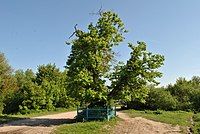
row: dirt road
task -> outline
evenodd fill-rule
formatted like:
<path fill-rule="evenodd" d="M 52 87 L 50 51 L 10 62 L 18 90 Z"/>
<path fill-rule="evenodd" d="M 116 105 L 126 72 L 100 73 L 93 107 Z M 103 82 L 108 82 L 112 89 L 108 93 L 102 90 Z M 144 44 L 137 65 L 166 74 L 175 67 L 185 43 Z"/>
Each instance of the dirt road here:
<path fill-rule="evenodd" d="M 122 112 L 118 112 L 117 115 L 124 120 L 120 122 L 114 129 L 114 134 L 180 134 L 181 132 L 180 127 L 178 126 L 172 127 L 171 125 L 163 123 L 157 122 L 140 117 L 131 118 L 126 114 Z"/>
<path fill-rule="evenodd" d="M 62 113 L 44 116 L 36 117 L 28 119 L 20 120 L 11 122 L 7 124 L 1 125 L 0 126 L 0 134 L 49 134 L 58 126 L 65 123 L 72 123 L 74 122 L 73 118 L 75 117 L 76 113 L 77 112 L 65 112 L 67 113 Z M 171 125 L 153 121 L 145 119 L 141 117 L 131 118 L 124 113 L 122 112 L 117 112 L 118 116 L 124 120 L 120 121 L 113 130 L 113 134 L 179 134 L 180 130 L 179 126 L 172 127 Z"/>
<path fill-rule="evenodd" d="M 73 112 L 69 112 L 56 114 L 44 116 L 30 118 L 30 119 L 19 120 L 8 123 L 9 124 L 0 125 L 0 134 L 47 134 L 51 133 L 56 126 L 66 123 L 70 123 L 74 122 L 73 118 L 75 117 L 76 113 L 74 110 Z"/>

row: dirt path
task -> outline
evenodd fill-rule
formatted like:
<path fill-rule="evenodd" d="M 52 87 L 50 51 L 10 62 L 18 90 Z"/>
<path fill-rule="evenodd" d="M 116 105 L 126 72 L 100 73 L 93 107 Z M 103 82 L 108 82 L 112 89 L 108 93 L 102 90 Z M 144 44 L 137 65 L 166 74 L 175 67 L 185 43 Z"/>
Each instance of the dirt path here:
<path fill-rule="evenodd" d="M 72 119 L 75 117 L 76 113 L 75 111 L 71 112 L 68 112 L 56 114 L 50 115 L 45 116 L 35 117 L 28 119 L 14 121 L 7 124 L 0 125 L 0 134 L 48 134 L 52 132 L 55 128 L 57 126 L 66 123 L 71 123 L 75 120 Z"/>
<path fill-rule="evenodd" d="M 124 120 L 122 121 L 116 126 L 114 130 L 114 134 L 180 134 L 181 132 L 180 127 L 178 126 L 172 127 L 171 125 L 163 123 L 153 121 L 145 119 L 146 118 L 139 117 L 131 118 L 124 113 L 120 112 L 117 112 L 117 115 Z"/>
<path fill-rule="evenodd" d="M 0 126 L 0 134 L 49 134 L 59 125 L 66 123 L 71 123 L 75 120 L 72 119 L 76 116 L 76 112 L 67 112 L 65 113 L 55 114 L 51 115 L 36 117 L 28 119 L 20 120 L 11 122 L 7 124 L 1 125 Z M 171 125 L 163 123 L 153 121 L 145 119 L 141 117 L 131 118 L 124 113 L 122 112 L 117 112 L 118 116 L 123 119 L 114 129 L 113 133 L 116 134 L 179 134 L 180 130 L 179 126 L 172 127 Z"/>

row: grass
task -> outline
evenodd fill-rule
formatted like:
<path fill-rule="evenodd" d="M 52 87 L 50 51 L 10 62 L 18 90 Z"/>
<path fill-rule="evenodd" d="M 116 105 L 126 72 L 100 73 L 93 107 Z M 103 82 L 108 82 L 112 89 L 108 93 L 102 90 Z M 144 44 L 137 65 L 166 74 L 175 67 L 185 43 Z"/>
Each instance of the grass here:
<path fill-rule="evenodd" d="M 181 129 L 182 133 L 187 133 L 187 127 L 192 127 L 192 129 L 193 133 L 198 134 L 199 134 L 196 129 L 198 129 L 200 126 L 200 122 L 196 125 L 198 126 L 193 128 L 193 127 L 191 123 L 191 119 L 192 119 L 194 114 L 193 112 L 177 111 L 163 111 L 159 110 L 155 111 L 146 110 L 142 111 L 130 110 L 125 110 L 124 112 L 128 114 L 131 117 L 137 117 L 139 116 L 148 119 L 152 120 L 169 124 L 175 125 L 179 125 Z"/>
<path fill-rule="evenodd" d="M 174 125 L 187 126 L 191 126 L 190 118 L 191 119 L 193 115 L 193 113 L 192 112 L 178 111 L 163 111 L 157 110 L 159 111 L 153 111 L 147 110 L 143 111 L 129 110 L 125 110 L 124 112 L 128 114 L 131 117 L 136 117 L 138 116 L 143 117 L 147 119 L 151 119 L 152 120 L 161 122 L 170 124 Z"/>
<path fill-rule="evenodd" d="M 92 133 L 101 134 L 107 134 L 111 132 L 113 127 L 117 124 L 118 118 L 114 118 L 109 121 L 96 121 L 86 122 L 82 122 L 71 124 L 66 124 L 59 127 L 53 132 L 56 134 L 94 134 Z"/>
<path fill-rule="evenodd" d="M 9 115 L 5 114 L 0 115 L 0 124 L 6 123 L 11 121 L 16 120 L 28 118 L 33 117 L 45 115 L 55 114 L 65 112 L 77 110 L 74 108 L 67 108 L 69 109 L 63 108 L 57 108 L 57 109 L 50 111 L 45 110 L 41 111 L 33 111 L 29 114 L 7 114 Z"/>

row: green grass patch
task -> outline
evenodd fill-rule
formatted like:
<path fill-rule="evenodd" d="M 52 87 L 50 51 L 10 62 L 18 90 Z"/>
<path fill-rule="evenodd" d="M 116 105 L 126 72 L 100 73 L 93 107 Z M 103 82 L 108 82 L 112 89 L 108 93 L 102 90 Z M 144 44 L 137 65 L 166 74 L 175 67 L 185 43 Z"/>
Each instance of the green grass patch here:
<path fill-rule="evenodd" d="M 55 114 L 65 112 L 71 111 L 75 111 L 77 109 L 73 108 L 67 108 L 69 109 L 63 108 L 57 108 L 57 109 L 50 111 L 45 110 L 37 111 L 33 111 L 29 114 L 24 114 L 24 115 L 19 113 L 17 114 L 10 114 L 8 115 L 4 114 L 0 115 L 0 124 L 6 123 L 14 120 L 24 119 L 27 118 L 40 116 L 47 115 Z"/>
<path fill-rule="evenodd" d="M 151 119 L 152 120 L 161 122 L 170 124 L 174 125 L 187 126 L 191 126 L 190 118 L 191 119 L 193 115 L 193 113 L 192 112 L 178 111 L 160 111 L 162 110 L 154 111 L 147 110 L 143 111 L 129 110 L 125 110 L 124 112 L 126 113 L 131 117 L 139 117 L 137 116 L 143 117 L 147 119 Z"/>
<path fill-rule="evenodd" d="M 86 122 L 82 122 L 71 124 L 66 124 L 59 127 L 53 132 L 56 134 L 91 134 L 89 133 L 94 134 L 92 133 L 101 134 L 107 134 L 111 132 L 113 127 L 117 124 L 118 118 L 114 118 L 109 121 L 94 121 Z"/>

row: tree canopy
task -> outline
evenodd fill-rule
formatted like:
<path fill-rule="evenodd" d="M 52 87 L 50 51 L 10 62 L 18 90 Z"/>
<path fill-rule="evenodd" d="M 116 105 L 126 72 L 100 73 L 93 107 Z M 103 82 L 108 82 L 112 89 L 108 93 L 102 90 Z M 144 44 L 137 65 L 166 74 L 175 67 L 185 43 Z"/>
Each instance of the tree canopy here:
<path fill-rule="evenodd" d="M 68 87 L 70 91 L 72 97 L 76 97 L 77 100 L 81 102 L 88 103 L 95 100 L 107 100 L 107 94 L 108 90 L 105 84 L 106 81 L 104 80 L 105 74 L 109 72 L 111 64 L 110 63 L 114 57 L 114 52 L 111 47 L 118 45 L 124 39 L 123 35 L 126 31 L 123 23 L 116 13 L 109 12 L 103 12 L 98 20 L 96 24 L 90 23 L 88 26 L 88 31 L 84 31 L 79 29 L 75 29 L 75 33 L 76 37 L 75 39 L 71 41 L 72 48 L 71 53 L 67 61 L 67 66 L 68 72 L 67 74 L 69 78 L 68 81 Z"/>
<path fill-rule="evenodd" d="M 16 85 L 14 78 L 12 76 L 12 71 L 13 71 L 11 67 L 8 63 L 8 62 L 3 53 L 0 53 L 0 90 L 1 94 L 3 92 L 9 91 L 8 90 L 13 88 L 16 89 L 16 86 L 13 85 Z"/>
<path fill-rule="evenodd" d="M 114 98 L 119 98 L 123 99 L 127 101 L 131 101 L 135 99 L 137 99 L 140 101 L 144 101 L 146 96 L 147 96 L 148 92 L 147 84 L 158 84 L 158 82 L 154 79 L 161 77 L 162 73 L 158 71 L 158 68 L 162 66 L 164 61 L 164 56 L 157 54 L 151 54 L 153 53 L 147 51 L 146 43 L 142 42 L 138 42 L 138 44 L 137 45 L 129 44 L 130 49 L 131 48 L 132 52 L 130 53 L 131 57 L 130 58 L 125 65 L 116 68 L 111 78 L 112 84 L 112 90 L 109 95 Z"/>

